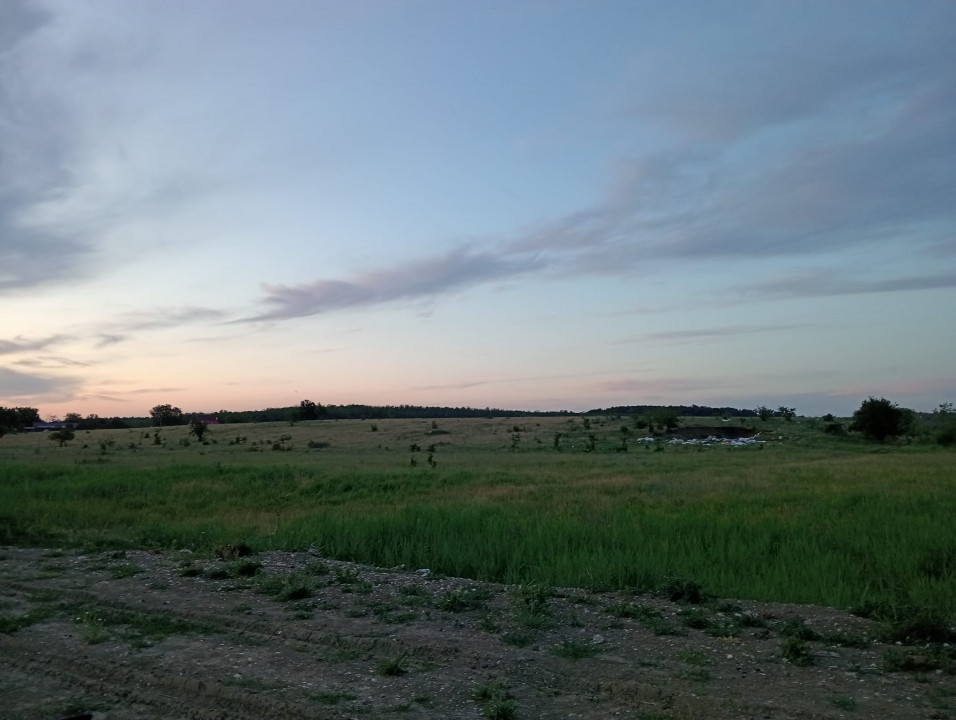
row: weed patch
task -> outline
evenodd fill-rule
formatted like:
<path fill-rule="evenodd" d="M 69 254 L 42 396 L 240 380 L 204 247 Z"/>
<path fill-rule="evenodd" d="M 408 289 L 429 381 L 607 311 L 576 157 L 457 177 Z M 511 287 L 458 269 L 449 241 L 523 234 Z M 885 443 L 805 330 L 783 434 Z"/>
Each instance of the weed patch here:
<path fill-rule="evenodd" d="M 277 601 L 284 602 L 306 599 L 314 594 L 315 582 L 314 577 L 300 573 L 293 572 L 286 575 L 261 575 L 256 585 L 256 589 L 261 593 L 274 597 Z"/>
<path fill-rule="evenodd" d="M 482 716 L 491 720 L 511 720 L 516 717 L 516 707 L 513 697 L 504 684 L 496 680 L 489 680 L 473 689 L 470 694 L 471 699 L 483 707 Z"/>
<path fill-rule="evenodd" d="M 318 702 L 327 705 L 337 705 L 343 702 L 355 701 L 358 697 L 356 693 L 348 690 L 330 690 L 328 691 L 323 691 L 311 694 L 312 698 Z"/>
<path fill-rule="evenodd" d="M 408 673 L 407 662 L 407 653 L 402 653 L 397 656 L 381 661 L 376 667 L 376 673 L 383 676 L 399 676 Z"/>
<path fill-rule="evenodd" d="M 807 626 L 803 618 L 793 617 L 785 620 L 777 628 L 781 635 L 787 638 L 791 638 L 802 641 L 812 641 L 821 639 L 819 633 L 812 628 Z"/>
<path fill-rule="evenodd" d="M 568 659 L 580 659 L 594 656 L 599 653 L 599 649 L 593 644 L 589 642 L 572 640 L 563 640 L 562 642 L 552 648 L 552 653 L 560 657 Z"/>
<path fill-rule="evenodd" d="M 881 635 L 881 639 L 887 642 L 899 642 L 904 644 L 923 643 L 951 643 L 956 642 L 956 634 L 942 616 L 924 609 L 911 609 L 890 621 Z"/>
<path fill-rule="evenodd" d="M 525 647 L 531 643 L 536 636 L 534 632 L 524 629 L 514 629 L 503 632 L 500 637 L 502 641 L 506 644 L 517 647 Z"/>
<path fill-rule="evenodd" d="M 110 574 L 113 579 L 122 579 L 136 576 L 142 572 L 142 568 L 134 564 L 126 563 L 111 568 Z"/>
<path fill-rule="evenodd" d="M 705 602 L 707 596 L 701 584 L 696 581 L 679 577 L 669 578 L 660 588 L 660 592 L 664 597 L 673 602 L 689 604 L 699 604 Z"/>
<path fill-rule="evenodd" d="M 86 610 L 76 618 L 76 623 L 79 627 L 80 633 L 87 644 L 99 644 L 106 640 L 108 636 L 104 621 L 95 610 Z"/>
<path fill-rule="evenodd" d="M 680 660 L 690 665 L 699 666 L 705 666 L 710 664 L 710 659 L 706 654 L 700 651 L 685 651 L 678 654 Z"/>
<path fill-rule="evenodd" d="M 829 697 L 829 701 L 835 706 L 846 711 L 855 711 L 858 707 L 858 703 L 855 698 L 845 695 L 837 695 Z"/>
<path fill-rule="evenodd" d="M 35 608 L 26 614 L 13 616 L 0 616 L 0 633 L 5 634 L 12 634 L 19 630 L 44 621 L 55 615 L 55 611 L 51 608 Z"/>
<path fill-rule="evenodd" d="M 486 607 L 491 595 L 490 591 L 479 588 L 470 588 L 461 590 L 444 592 L 435 602 L 435 607 L 440 610 L 451 612 L 461 612 L 482 609 Z"/>
<path fill-rule="evenodd" d="M 547 589 L 537 584 L 521 584 L 512 592 L 511 601 L 517 623 L 529 628 L 539 629 L 547 625 L 549 617 L 548 599 L 549 593 Z"/>
<path fill-rule="evenodd" d="M 931 645 L 917 650 L 898 648 L 889 648 L 882 657 L 881 668 L 887 672 L 915 672 L 919 673 L 940 671 L 949 674 L 956 674 L 956 648 Z"/>
<path fill-rule="evenodd" d="M 622 618 L 630 618 L 647 621 L 661 618 L 661 612 L 655 608 L 646 605 L 620 602 L 611 605 L 606 609 L 607 613 L 615 617 Z"/>
<path fill-rule="evenodd" d="M 788 636 L 782 642 L 780 648 L 782 657 L 794 665 L 803 667 L 813 665 L 814 663 L 814 657 L 810 646 L 803 640 L 792 636 Z"/>

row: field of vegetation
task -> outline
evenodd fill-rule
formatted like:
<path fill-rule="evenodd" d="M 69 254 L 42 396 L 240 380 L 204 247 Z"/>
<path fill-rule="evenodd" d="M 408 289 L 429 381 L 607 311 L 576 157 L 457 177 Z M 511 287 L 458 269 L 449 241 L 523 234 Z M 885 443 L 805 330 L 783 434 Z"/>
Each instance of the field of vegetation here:
<path fill-rule="evenodd" d="M 956 450 L 932 445 L 879 444 L 823 433 L 823 420 L 693 419 L 693 424 L 755 426 L 760 443 L 744 447 L 679 445 L 645 441 L 629 417 L 524 417 L 508 419 L 354 420 L 212 425 L 200 443 L 187 427 L 82 431 L 62 446 L 44 433 L 8 435 L 0 439 L 0 544 L 211 551 L 227 544 L 246 543 L 257 550 L 318 548 L 327 557 L 386 567 L 429 568 L 436 573 L 479 580 L 584 588 L 652 590 L 667 586 L 695 587 L 721 597 L 828 605 L 890 617 L 921 611 L 952 624 L 956 610 Z"/>

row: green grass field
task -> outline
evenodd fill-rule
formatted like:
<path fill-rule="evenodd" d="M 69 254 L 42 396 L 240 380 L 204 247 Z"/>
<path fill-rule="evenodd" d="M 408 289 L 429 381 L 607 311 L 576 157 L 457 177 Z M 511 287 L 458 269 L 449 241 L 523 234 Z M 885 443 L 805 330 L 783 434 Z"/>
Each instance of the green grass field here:
<path fill-rule="evenodd" d="M 247 542 L 258 550 L 319 548 L 329 556 L 389 567 L 399 565 L 477 579 L 610 589 L 653 589 L 671 578 L 693 579 L 718 596 L 854 607 L 868 603 L 885 609 L 918 607 L 956 619 L 956 452 L 932 446 L 882 446 L 825 435 L 815 420 L 755 422 L 765 446 L 645 449 L 629 418 L 559 418 L 355 421 L 212 426 L 203 445 L 188 437 L 186 427 L 151 429 L 81 432 L 64 448 L 41 433 L 0 438 L 0 544 L 189 548 L 206 552 L 226 543 Z M 699 424 L 722 425 L 712 418 Z"/>

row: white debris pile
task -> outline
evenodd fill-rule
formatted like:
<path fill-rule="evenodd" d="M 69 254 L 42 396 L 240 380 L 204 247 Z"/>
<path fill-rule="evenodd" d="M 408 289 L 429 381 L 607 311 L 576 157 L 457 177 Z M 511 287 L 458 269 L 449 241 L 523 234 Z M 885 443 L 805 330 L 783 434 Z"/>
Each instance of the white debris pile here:
<path fill-rule="evenodd" d="M 751 446 L 765 444 L 766 441 L 760 441 L 753 437 L 748 437 L 733 439 L 727 438 L 723 438 L 712 435 L 702 439 L 687 439 L 675 438 L 664 441 L 658 438 L 648 437 L 639 440 L 645 443 L 665 442 L 670 445 L 701 446 L 717 446 L 740 447 Z"/>

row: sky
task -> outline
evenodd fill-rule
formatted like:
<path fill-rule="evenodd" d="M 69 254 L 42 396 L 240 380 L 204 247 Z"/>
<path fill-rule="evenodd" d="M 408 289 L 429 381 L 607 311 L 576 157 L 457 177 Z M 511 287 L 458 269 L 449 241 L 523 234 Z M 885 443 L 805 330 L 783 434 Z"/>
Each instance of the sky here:
<path fill-rule="evenodd" d="M 38 407 L 42 415 L 142 416 L 165 402 L 192 413 L 290 406 L 301 402 L 439 405 L 573 411 L 632 404 L 788 405 L 805 415 L 849 415 L 870 395 L 922 411 L 956 400 L 956 4 L 949 0 L 819 2 L 582 0 L 4 0 L 0 5 L 0 405 Z"/>

